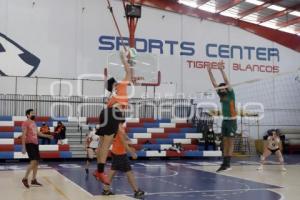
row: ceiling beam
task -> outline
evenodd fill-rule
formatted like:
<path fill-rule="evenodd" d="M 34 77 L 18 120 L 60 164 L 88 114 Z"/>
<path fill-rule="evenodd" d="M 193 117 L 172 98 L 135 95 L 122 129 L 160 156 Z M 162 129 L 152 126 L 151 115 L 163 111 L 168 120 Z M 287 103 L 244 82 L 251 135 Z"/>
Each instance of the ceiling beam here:
<path fill-rule="evenodd" d="M 264 9 L 275 3 L 282 1 L 283 0 L 271 0 L 267 1 L 264 3 L 258 6 L 256 6 L 250 9 L 244 11 L 239 14 L 239 19 L 240 19 L 246 16 L 259 11 Z"/>
<path fill-rule="evenodd" d="M 279 23 L 276 25 L 280 28 L 286 27 L 292 25 L 299 23 L 300 23 L 300 17 L 296 17 L 296 18 L 291 19 L 284 22 Z"/>
<path fill-rule="evenodd" d="M 220 13 L 233 7 L 239 4 L 245 0 L 232 0 L 224 4 L 218 5 L 217 5 L 216 9 L 216 13 Z"/>
<path fill-rule="evenodd" d="M 262 37 L 280 44 L 296 51 L 300 53 L 300 37 L 294 34 L 287 33 L 282 31 L 276 30 L 251 23 L 224 16 L 203 11 L 199 9 L 196 9 L 185 6 L 171 0 L 135 0 L 136 2 L 141 4 L 145 6 L 153 7 L 154 8 L 177 13 L 185 15 L 217 22 L 238 27 L 242 29 Z"/>
<path fill-rule="evenodd" d="M 300 3 L 299 3 L 295 5 L 285 9 L 285 10 L 277 12 L 275 12 L 275 13 L 264 17 L 260 19 L 257 20 L 261 23 L 277 18 L 285 15 L 289 13 L 298 9 L 300 9 Z"/>

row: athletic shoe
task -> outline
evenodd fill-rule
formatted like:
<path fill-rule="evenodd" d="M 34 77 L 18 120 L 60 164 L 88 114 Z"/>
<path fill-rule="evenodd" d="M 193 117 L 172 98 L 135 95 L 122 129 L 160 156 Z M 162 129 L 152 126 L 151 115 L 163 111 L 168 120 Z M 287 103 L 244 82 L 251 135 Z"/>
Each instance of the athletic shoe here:
<path fill-rule="evenodd" d="M 259 170 L 263 170 L 263 165 L 261 165 L 256 169 Z"/>
<path fill-rule="evenodd" d="M 283 166 L 281 166 L 281 171 L 287 171 L 287 169 Z"/>
<path fill-rule="evenodd" d="M 145 192 L 139 189 L 137 189 L 139 190 L 134 193 L 134 198 L 139 199 L 143 199 L 144 197 Z"/>
<path fill-rule="evenodd" d="M 222 164 L 216 172 L 219 172 L 224 171 L 228 168 L 227 167 L 223 165 Z"/>
<path fill-rule="evenodd" d="M 35 179 L 31 181 L 31 185 L 37 186 L 41 186 L 43 185 L 36 180 L 37 179 Z"/>
<path fill-rule="evenodd" d="M 102 193 L 102 195 L 107 196 L 112 195 L 116 195 L 110 190 L 103 190 Z"/>
<path fill-rule="evenodd" d="M 223 171 L 231 171 L 233 169 L 230 167 L 225 167 L 227 168 Z"/>
<path fill-rule="evenodd" d="M 22 181 L 23 185 L 27 188 L 29 188 L 30 187 L 28 183 L 28 179 L 23 178 Z"/>
<path fill-rule="evenodd" d="M 89 174 L 89 170 L 90 169 L 86 168 L 85 169 L 86 174 Z"/>
<path fill-rule="evenodd" d="M 97 180 L 102 182 L 103 184 L 110 185 L 110 182 L 107 176 L 103 173 L 104 172 L 100 173 L 96 170 L 93 174 Z"/>

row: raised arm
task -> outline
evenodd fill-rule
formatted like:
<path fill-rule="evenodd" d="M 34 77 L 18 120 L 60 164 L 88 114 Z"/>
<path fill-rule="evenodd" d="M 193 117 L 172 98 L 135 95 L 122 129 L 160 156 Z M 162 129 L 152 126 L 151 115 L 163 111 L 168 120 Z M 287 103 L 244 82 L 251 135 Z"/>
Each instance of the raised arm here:
<path fill-rule="evenodd" d="M 127 81 L 131 82 L 132 80 L 132 69 L 130 67 L 130 63 L 129 65 L 128 60 L 126 56 L 126 53 L 121 53 L 121 59 L 122 63 L 124 66 L 125 72 L 125 76 L 123 81 Z"/>
<path fill-rule="evenodd" d="M 223 68 L 219 68 L 219 70 L 220 70 L 224 81 L 226 85 L 230 86 L 230 83 L 226 74 L 227 73 L 225 73 Z"/>
<path fill-rule="evenodd" d="M 207 67 L 208 73 L 212 84 L 214 88 L 218 87 L 217 83 L 214 77 L 210 67 Z"/>

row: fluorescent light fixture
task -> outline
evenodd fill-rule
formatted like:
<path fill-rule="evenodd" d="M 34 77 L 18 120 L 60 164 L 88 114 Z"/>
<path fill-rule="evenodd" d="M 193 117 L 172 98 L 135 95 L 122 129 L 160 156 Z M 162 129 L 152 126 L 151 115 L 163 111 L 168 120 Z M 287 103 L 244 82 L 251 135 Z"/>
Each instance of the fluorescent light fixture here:
<path fill-rule="evenodd" d="M 256 24 L 260 23 L 257 21 L 258 17 L 257 13 L 252 13 L 254 14 L 248 15 L 246 16 L 241 19 L 241 20 Z"/>
<path fill-rule="evenodd" d="M 256 21 L 258 20 L 258 14 L 256 13 L 252 13 L 254 14 L 248 15 L 242 18 L 249 20 Z"/>
<path fill-rule="evenodd" d="M 214 2 L 213 4 L 209 2 L 205 4 L 198 7 L 198 9 L 206 11 L 211 13 L 215 13 L 216 11 L 216 5 Z"/>
<path fill-rule="evenodd" d="M 297 34 L 297 32 L 295 30 L 288 27 L 285 27 L 278 30 L 286 32 L 293 34 Z"/>
<path fill-rule="evenodd" d="M 274 29 L 278 29 L 279 27 L 275 24 L 277 23 L 265 22 L 260 24 L 262 26 L 268 27 Z"/>
<path fill-rule="evenodd" d="M 195 0 L 178 0 L 178 3 L 188 6 L 194 8 L 198 7 L 197 1 Z"/>
<path fill-rule="evenodd" d="M 251 20 L 248 20 L 243 18 L 240 20 L 244 21 L 255 24 L 259 24 L 259 22 Z"/>
<path fill-rule="evenodd" d="M 300 12 L 298 11 L 292 11 L 294 12 L 290 12 L 289 14 L 299 17 L 300 17 Z"/>
<path fill-rule="evenodd" d="M 257 0 L 246 0 L 247 3 L 250 3 L 256 5 L 262 5 L 264 2 Z"/>
<path fill-rule="evenodd" d="M 224 11 L 220 13 L 221 15 L 230 17 L 235 18 L 235 19 L 239 17 L 237 13 L 233 13 L 228 11 Z"/>
<path fill-rule="evenodd" d="M 267 8 L 277 11 L 282 11 L 286 9 L 287 8 L 285 8 L 281 6 L 276 5 L 272 5 Z"/>

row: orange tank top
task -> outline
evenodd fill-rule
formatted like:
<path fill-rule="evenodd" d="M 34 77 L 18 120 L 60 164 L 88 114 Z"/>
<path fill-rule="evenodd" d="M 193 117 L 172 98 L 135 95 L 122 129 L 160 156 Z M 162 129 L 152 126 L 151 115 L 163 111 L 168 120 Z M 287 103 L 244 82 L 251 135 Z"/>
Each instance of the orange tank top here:
<path fill-rule="evenodd" d="M 118 132 L 113 142 L 112 147 L 112 153 L 116 155 L 121 155 L 126 154 L 126 149 L 122 142 L 121 137 L 124 137 L 124 133 L 120 132 Z"/>
<path fill-rule="evenodd" d="M 118 104 L 125 108 L 126 107 L 128 106 L 128 98 L 127 89 L 129 82 L 127 81 L 122 81 L 118 83 L 117 82 L 116 91 L 116 95 L 113 96 L 108 100 L 107 105 L 110 108 L 114 106 L 116 104 Z"/>

